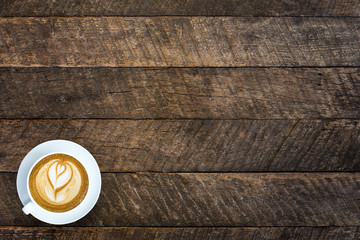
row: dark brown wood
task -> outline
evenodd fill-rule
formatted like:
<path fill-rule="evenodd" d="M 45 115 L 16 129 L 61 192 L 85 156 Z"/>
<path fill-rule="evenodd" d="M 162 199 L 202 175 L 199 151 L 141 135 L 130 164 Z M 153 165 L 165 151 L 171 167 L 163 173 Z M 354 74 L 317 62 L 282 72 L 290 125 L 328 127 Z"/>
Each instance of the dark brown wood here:
<path fill-rule="evenodd" d="M 360 171 L 360 126 L 358 121 L 346 120 L 339 121 L 299 121 L 294 127 L 291 132 L 278 150 L 275 156 L 269 164 L 267 170 L 274 171 L 284 170 L 289 171 L 293 170 L 298 171 L 306 171 L 310 169 L 315 169 L 318 171 L 332 171 L 336 170 L 345 171 Z"/>
<path fill-rule="evenodd" d="M 184 67 L 213 66 L 219 67 L 252 66 L 360 66 L 360 27 L 360 18 L 247 18 L 225 17 L 159 17 L 153 18 L 145 17 L 141 18 L 127 17 L 104 17 L 98 18 L 89 17 L 85 18 L 0 18 L 0 66 L 101 66 L 164 67 L 173 66 Z"/>
<path fill-rule="evenodd" d="M 260 240 L 277 239 L 317 240 L 321 239 L 324 240 L 347 240 L 360 238 L 360 227 L 267 227 L 258 228 L 254 227 L 230 228 L 219 227 L 213 228 L 159 228 L 115 227 L 89 227 L 85 228 L 81 227 L 36 227 L 32 228 L 26 227 L 0 227 L 0 238 L 5 240 L 10 239 L 70 239 L 124 239 L 145 240 L 155 239 L 159 240 L 178 239 L 196 239 L 226 240 L 235 239 L 239 240 L 244 239 L 256 239 Z"/>
<path fill-rule="evenodd" d="M 101 170 L 106 172 L 131 171 L 161 171 L 165 172 L 172 171 L 258 171 L 265 170 L 285 139 L 290 132 L 296 121 L 253 121 L 249 120 L 239 121 L 203 121 L 199 120 L 171 121 L 153 121 L 149 120 L 133 121 L 82 120 L 28 121 L 6 121 L 0 121 L 0 171 L 17 171 L 19 164 L 28 151 L 41 142 L 52 139 L 66 139 L 77 142 L 87 148 L 97 160 Z M 355 163 L 360 160 L 352 159 L 343 159 L 343 164 Z M 278 170 L 285 170 L 280 166 Z M 352 133 L 356 136 L 357 130 Z M 284 158 L 284 162 L 289 160 Z"/>
<path fill-rule="evenodd" d="M 264 119 L 344 118 L 360 118 L 360 69 L 354 68 L 194 68 L 145 69 L 141 68 L 0 68 L 0 117 L 5 118 L 131 118 L 139 119 L 148 118 L 168 118 L 237 119 L 241 118 Z"/>
<path fill-rule="evenodd" d="M 224 0 L 220 1 L 200 0 L 190 0 L 186 1 L 176 0 L 169 1 L 157 0 L 139 0 L 129 1 L 107 0 L 90 0 L 68 1 L 64 0 L 46 1 L 42 1 L 30 0 L 25 3 L 20 0 L 15 0 L 11 1 L 2 1 L 0 4 L 0 16 L 102 16 L 107 16 L 111 15 L 116 16 L 134 16 L 149 15 L 153 16 L 162 15 L 183 15 L 212 16 L 221 15 L 244 16 L 360 16 L 360 6 L 359 1 L 355 0 L 281 0 Z"/>
<path fill-rule="evenodd" d="M 360 211 L 358 203 L 360 196 L 360 173 L 241 173 L 230 173 L 222 174 L 208 173 L 204 174 L 198 173 L 169 174 L 159 173 L 146 174 L 142 173 L 133 174 L 127 173 L 102 173 L 103 188 L 98 203 L 88 215 L 70 226 L 239 226 L 360 226 Z M 24 215 L 21 210 L 21 204 L 17 197 L 15 182 L 17 174 L 11 173 L 0 173 L 0 188 L 3 192 L 0 196 L 0 225 L 35 226 L 47 226 L 31 216 Z"/>
<path fill-rule="evenodd" d="M 42 142 L 53 139 L 66 139 L 79 143 L 90 151 L 97 160 L 101 170 L 107 172 L 123 172 L 156 171 L 167 172 L 220 171 L 224 172 L 265 171 L 360 171 L 360 127 L 359 120 L 322 121 L 318 120 L 308 121 L 282 120 L 186 120 L 175 121 L 165 120 L 139 120 L 135 121 L 123 120 L 34 120 L 15 121 L 2 120 L 0 124 L 0 171 L 10 172 L 16 172 L 21 161 L 31 149 Z"/>

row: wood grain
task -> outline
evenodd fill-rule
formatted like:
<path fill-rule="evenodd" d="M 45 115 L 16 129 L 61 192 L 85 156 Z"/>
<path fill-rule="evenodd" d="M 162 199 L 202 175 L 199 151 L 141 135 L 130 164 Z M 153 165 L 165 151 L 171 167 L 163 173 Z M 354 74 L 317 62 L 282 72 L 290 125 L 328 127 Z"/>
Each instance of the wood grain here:
<path fill-rule="evenodd" d="M 110 172 L 140 172 L 149 171 L 172 172 L 192 172 L 197 171 L 206 172 L 283 171 L 360 171 L 360 127 L 359 120 L 348 120 L 326 121 L 319 120 L 305 121 L 281 120 L 181 120 L 177 121 L 165 120 L 143 120 L 139 121 L 117 120 L 28 120 L 21 121 L 12 120 L 1 120 L 0 125 L 0 171 L 11 172 L 16 172 L 21 161 L 32 148 L 45 141 L 55 139 L 66 139 L 79 143 L 90 151 L 98 161 L 101 171 Z"/>
<path fill-rule="evenodd" d="M 244 118 L 259 119 L 360 118 L 360 69 L 356 68 L 174 68 L 158 69 L 136 68 L 0 68 L 0 117 L 5 118 L 128 118 L 134 119 L 155 118 L 238 119 Z"/>
<path fill-rule="evenodd" d="M 193 239 L 226 240 L 235 239 L 239 240 L 244 239 L 257 239 L 261 240 L 278 239 L 317 240 L 343 240 L 358 239 L 360 236 L 360 231 L 359 227 L 265 227 L 259 228 L 253 227 L 231 228 L 218 227 L 214 228 L 158 228 L 114 227 L 76 227 L 37 227 L 33 228 L 25 227 L 0 227 L 0 238 L 5 240 L 10 239 L 92 239 L 120 239 L 149 240 L 154 239 L 158 240 L 165 239 Z"/>
<path fill-rule="evenodd" d="M 102 196 L 96 209 L 90 213 L 88 218 L 81 219 L 76 225 L 95 225 L 98 219 L 102 220 L 104 225 L 119 226 L 123 225 L 130 226 L 259 226 L 358 226 L 360 222 L 359 200 L 360 196 L 360 177 L 358 173 L 349 174 L 345 173 L 313 174 L 250 174 L 115 174 L 103 175 L 103 183 L 109 187 L 103 189 Z"/>
<path fill-rule="evenodd" d="M 216 67 L 261 66 L 360 66 L 360 27 L 360 18 L 247 18 L 225 17 L 141 17 L 61 18 L 53 17 L 51 18 L 0 18 L 0 66 L 67 66 L 72 67 L 79 66 L 166 67 L 172 66 L 187 67 L 212 66 Z"/>
<path fill-rule="evenodd" d="M 224 0 L 220 1 L 200 0 L 190 0 L 186 1 L 176 0 L 169 1 L 159 0 L 138 0 L 128 1 L 106 0 L 90 0 L 68 1 L 64 0 L 44 1 L 28 0 L 25 5 L 22 0 L 15 0 L 13 1 L 2 1 L 0 4 L 0 16 L 88 16 L 136 16 L 149 15 L 153 16 L 164 15 L 182 15 L 213 16 L 220 15 L 243 16 L 360 16 L 360 6 L 359 1 L 355 0 L 280 0 L 269 0 L 265 1 L 261 0 Z"/>
<path fill-rule="evenodd" d="M 255 226 L 360 226 L 360 211 L 359 207 L 360 191 L 360 173 L 231 173 L 222 174 L 214 173 L 187 173 L 177 174 L 153 173 L 149 174 L 141 173 L 134 174 L 126 173 L 102 173 L 102 191 L 97 204 L 88 215 L 69 226 L 157 226 Z M 0 186 L 2 190 L 0 197 L 0 225 L 35 226 L 48 226 L 48 225 L 22 213 L 21 204 L 16 192 L 16 173 L 0 173 Z"/>

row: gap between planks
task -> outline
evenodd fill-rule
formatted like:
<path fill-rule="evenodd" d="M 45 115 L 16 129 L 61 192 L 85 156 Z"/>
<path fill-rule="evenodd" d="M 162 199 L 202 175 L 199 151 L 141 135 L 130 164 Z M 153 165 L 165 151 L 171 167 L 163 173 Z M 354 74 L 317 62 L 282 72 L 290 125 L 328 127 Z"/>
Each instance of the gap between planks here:
<path fill-rule="evenodd" d="M 26 5 L 21 1 L 14 1 L 4 2 L 0 15 L 7 16 L 108 16 L 194 16 L 247 16 L 251 17 L 258 16 L 273 16 L 277 17 L 282 16 L 359 16 L 359 11 L 360 6 L 356 0 L 351 0 L 343 1 L 339 0 L 303 1 L 278 1 L 274 0 L 266 1 L 243 0 L 207 1 L 192 0 L 182 1 L 176 0 L 167 5 L 164 1 L 152 0 L 137 0 L 129 2 L 109 0 L 99 1 L 89 0 L 73 1 L 59 0 L 55 2 L 45 2 L 39 5 L 38 1 L 27 1 Z"/>
<path fill-rule="evenodd" d="M 325 228 L 323 229 L 330 228 L 360 228 L 358 225 L 347 225 L 345 226 L 339 225 L 323 226 L 291 225 L 288 226 L 284 225 L 279 226 L 275 225 L 274 226 L 268 225 L 261 226 L 253 225 L 237 225 L 223 226 L 219 225 L 209 226 L 178 226 L 176 225 L 172 226 L 168 225 L 164 226 L 150 226 L 146 225 L 142 226 L 100 226 L 102 225 L 96 226 L 91 226 L 81 225 L 71 226 L 61 225 L 58 227 L 54 225 L 49 226 L 29 225 L 24 226 L 20 225 L 0 225 L 0 228 L 6 228 L 11 227 L 25 229 L 33 229 L 33 228 L 46 230 L 47 229 L 59 228 L 66 229 L 81 229 L 79 228 L 90 229 L 96 228 L 105 229 L 146 229 L 144 228 L 153 229 L 159 229 L 157 228 L 164 229 L 219 229 L 236 228 L 249 229 L 253 228 L 257 229 L 272 228 L 278 229 L 285 228 Z"/>
<path fill-rule="evenodd" d="M 94 15 L 74 16 L 52 15 L 44 15 L 40 16 L 0 16 L 0 18 L 8 19 L 19 18 L 76 18 L 131 18 L 151 18 L 174 17 L 184 18 L 193 17 L 216 18 L 226 17 L 247 18 L 251 19 L 256 18 L 334 18 L 338 19 L 347 18 L 360 18 L 360 16 L 320 16 L 312 15 L 314 16 L 309 15 L 305 16 L 290 16 L 292 15 L 284 16 L 252 16 L 230 15 L 100 15 L 92 16 Z"/>
<path fill-rule="evenodd" d="M 356 69 L 360 67 L 360 66 L 345 66 L 341 65 L 323 66 L 306 65 L 298 66 L 275 66 L 277 65 L 271 66 L 245 66 L 247 65 L 241 66 L 100 66 L 102 65 L 96 66 L 89 65 L 79 66 L 65 66 L 53 65 L 45 66 L 41 65 L 37 66 L 33 65 L 34 66 L 10 66 L 0 65 L 0 69 L 4 68 L 21 69 L 25 68 L 30 69 L 34 68 L 35 69 L 50 69 L 48 68 L 55 69 L 75 69 L 73 68 L 82 69 L 94 68 L 109 69 L 138 69 L 153 70 L 176 69 L 328 69 L 345 68 L 352 69 Z"/>

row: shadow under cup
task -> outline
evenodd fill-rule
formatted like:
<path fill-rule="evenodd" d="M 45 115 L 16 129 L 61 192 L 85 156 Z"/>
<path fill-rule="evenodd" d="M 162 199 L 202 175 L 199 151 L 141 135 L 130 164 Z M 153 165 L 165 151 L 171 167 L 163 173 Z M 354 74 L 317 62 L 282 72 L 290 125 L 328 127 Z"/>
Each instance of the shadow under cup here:
<path fill-rule="evenodd" d="M 56 213 L 61 213 L 69 211 L 77 207 L 84 199 L 88 192 L 89 184 L 89 178 L 85 168 L 76 158 L 64 153 L 53 153 L 45 156 L 36 161 L 32 167 L 27 178 L 27 189 L 32 202 L 26 205 L 23 209 L 26 214 L 28 214 L 38 206 L 48 211 Z"/>

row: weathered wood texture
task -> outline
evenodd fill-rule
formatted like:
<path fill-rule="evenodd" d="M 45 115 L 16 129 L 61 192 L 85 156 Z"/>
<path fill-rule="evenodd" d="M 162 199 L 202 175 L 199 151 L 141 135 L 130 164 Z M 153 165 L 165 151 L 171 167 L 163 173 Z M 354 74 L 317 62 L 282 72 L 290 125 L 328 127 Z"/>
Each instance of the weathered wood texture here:
<path fill-rule="evenodd" d="M 107 17 L 93 18 L 0 18 L 0 66 L 127 66 L 150 67 L 176 66 L 181 67 L 214 66 L 360 66 L 360 18 L 247 18 L 225 17 L 157 17 L 153 18 L 145 17 Z"/>
<path fill-rule="evenodd" d="M 171 15 L 214 16 L 218 15 L 245 16 L 360 16 L 360 3 L 356 0 L 265 0 L 224 0 L 220 1 L 200 0 L 190 0 L 186 1 L 178 0 L 167 1 L 163 0 L 138 0 L 130 1 L 108 0 L 83 0 L 73 1 L 61 0 L 47 1 L 29 0 L 25 2 L 20 0 L 14 0 L 12 1 L 2 1 L 0 4 L 0 16 L 102 16 L 136 16 L 149 15 L 153 16 L 164 15 Z"/>
<path fill-rule="evenodd" d="M 360 173 L 269 173 L 246 173 L 208 174 L 194 173 L 170 174 L 158 173 L 146 174 L 102 173 L 103 188 L 98 203 L 88 215 L 70 226 L 360 226 L 360 211 L 359 207 L 360 191 Z M 3 192 L 0 196 L 0 225 L 37 226 L 46 226 L 31 216 L 27 216 L 22 213 L 20 201 L 16 198 L 16 173 L 0 173 L 0 188 Z"/>
<path fill-rule="evenodd" d="M 263 240 L 276 239 L 318 240 L 347 240 L 360 238 L 360 227 L 265 227 L 259 228 L 253 227 L 231 228 L 218 227 L 214 228 L 159 228 L 115 227 L 90 227 L 84 228 L 80 227 L 76 228 L 72 227 L 35 227 L 31 228 L 27 227 L 0 227 L 0 238 L 4 240 L 11 239 L 71 239 L 118 239 L 151 240 L 187 239 L 191 240 L 206 239 L 210 240 L 251 239 Z"/>
<path fill-rule="evenodd" d="M 135 121 L 123 120 L 33 120 L 15 121 L 1 120 L 0 125 L 0 171 L 10 172 L 16 172 L 21 161 L 29 150 L 42 142 L 53 139 L 67 139 L 78 143 L 89 149 L 96 159 L 102 171 L 109 172 L 135 172 L 142 171 L 185 172 L 204 171 L 209 172 L 224 171 L 228 172 L 259 171 L 360 171 L 360 127 L 359 120 L 322 121 L 318 120 L 308 121 L 280 120 L 183 120 L 179 121 L 159 120 L 139 120 Z"/>
<path fill-rule="evenodd" d="M 241 118 L 264 119 L 353 118 L 360 118 L 360 69 L 356 68 L 174 68 L 159 69 L 128 68 L 0 68 L 0 117 L 5 118 L 131 118 L 139 119 L 148 118 L 168 118 L 237 119 Z"/>

